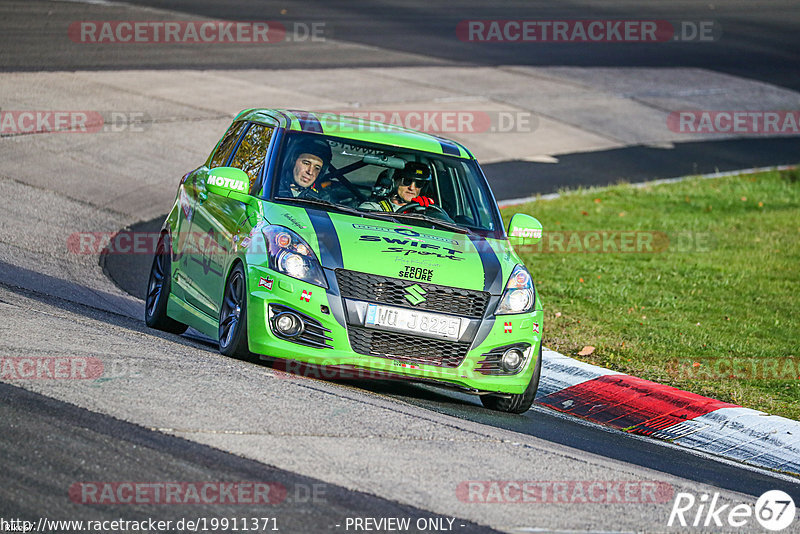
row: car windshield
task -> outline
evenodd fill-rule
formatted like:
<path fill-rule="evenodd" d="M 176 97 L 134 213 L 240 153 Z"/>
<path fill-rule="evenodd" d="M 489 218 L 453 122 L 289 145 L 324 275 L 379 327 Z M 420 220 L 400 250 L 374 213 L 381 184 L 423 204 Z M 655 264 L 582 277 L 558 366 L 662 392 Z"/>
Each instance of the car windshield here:
<path fill-rule="evenodd" d="M 270 198 L 287 200 L 366 216 L 395 220 L 404 224 L 433 227 L 497 237 L 503 233 L 497 209 L 481 171 L 474 160 L 416 151 L 386 145 L 300 132 L 290 132 L 286 135 L 272 184 Z M 426 207 L 411 199 L 425 196 L 433 202 Z"/>

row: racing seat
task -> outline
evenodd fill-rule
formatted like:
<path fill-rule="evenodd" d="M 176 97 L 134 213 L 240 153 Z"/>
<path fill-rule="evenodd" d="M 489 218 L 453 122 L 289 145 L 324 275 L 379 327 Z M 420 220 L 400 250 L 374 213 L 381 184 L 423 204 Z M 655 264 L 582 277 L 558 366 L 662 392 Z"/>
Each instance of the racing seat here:
<path fill-rule="evenodd" d="M 378 176 L 375 183 L 372 188 L 370 200 L 375 200 L 387 197 L 391 192 L 393 187 L 392 173 L 391 169 L 384 169 Z"/>

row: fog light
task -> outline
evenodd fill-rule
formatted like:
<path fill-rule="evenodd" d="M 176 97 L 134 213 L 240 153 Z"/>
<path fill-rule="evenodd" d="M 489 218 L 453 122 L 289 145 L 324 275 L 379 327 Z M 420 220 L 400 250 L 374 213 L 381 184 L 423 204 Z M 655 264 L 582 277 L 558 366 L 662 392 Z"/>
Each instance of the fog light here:
<path fill-rule="evenodd" d="M 275 329 L 282 335 L 290 337 L 298 335 L 302 330 L 303 324 L 301 319 L 295 315 L 289 312 L 278 315 L 274 320 Z"/>
<path fill-rule="evenodd" d="M 513 348 L 506 351 L 503 355 L 501 361 L 502 369 L 508 372 L 517 371 L 524 361 L 524 355 L 519 349 Z"/>

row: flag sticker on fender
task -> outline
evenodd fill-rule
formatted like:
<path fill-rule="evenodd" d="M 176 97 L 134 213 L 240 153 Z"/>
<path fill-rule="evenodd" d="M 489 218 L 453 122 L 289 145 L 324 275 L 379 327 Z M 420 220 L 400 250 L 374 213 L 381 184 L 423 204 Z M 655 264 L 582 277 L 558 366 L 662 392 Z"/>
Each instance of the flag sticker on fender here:
<path fill-rule="evenodd" d="M 310 300 L 312 293 L 311 291 L 303 290 L 301 295 L 300 298 L 301 301 L 310 302 Z"/>
<path fill-rule="evenodd" d="M 512 333 L 512 323 L 510 322 L 504 322 L 504 333 Z"/>
<path fill-rule="evenodd" d="M 267 289 L 268 290 L 272 290 L 273 284 L 273 280 L 268 278 L 264 279 L 266 278 L 261 277 L 259 281 L 259 287 L 263 287 Z"/>

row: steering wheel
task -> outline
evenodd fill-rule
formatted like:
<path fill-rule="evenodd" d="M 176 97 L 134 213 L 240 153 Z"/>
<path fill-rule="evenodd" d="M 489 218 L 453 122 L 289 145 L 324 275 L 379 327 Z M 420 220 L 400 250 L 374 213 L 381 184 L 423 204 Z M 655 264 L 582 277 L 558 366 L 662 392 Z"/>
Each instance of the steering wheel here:
<path fill-rule="evenodd" d="M 434 213 L 429 215 L 433 217 L 452 222 L 452 220 L 448 214 L 439 206 L 435 204 L 430 204 L 429 206 L 425 207 L 415 202 L 410 202 L 396 211 L 399 213 L 408 213 L 413 211 L 420 212 L 425 212 L 432 209 Z"/>

